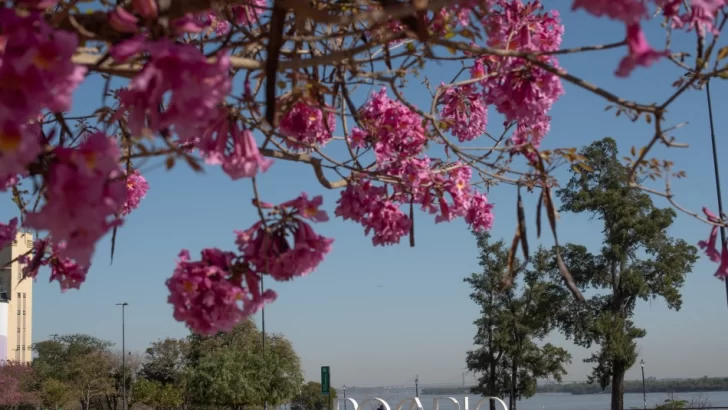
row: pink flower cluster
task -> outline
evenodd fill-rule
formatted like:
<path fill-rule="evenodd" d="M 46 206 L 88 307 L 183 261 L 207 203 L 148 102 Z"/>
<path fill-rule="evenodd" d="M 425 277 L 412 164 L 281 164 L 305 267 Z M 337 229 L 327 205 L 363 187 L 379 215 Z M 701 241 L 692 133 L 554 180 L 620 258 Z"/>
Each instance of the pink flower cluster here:
<path fill-rule="evenodd" d="M 78 148 L 55 148 L 55 160 L 51 163 L 46 180 L 46 202 L 38 212 L 28 212 L 25 225 L 35 229 L 48 231 L 55 242 L 65 242 L 66 246 L 59 251 L 60 256 L 73 259 L 80 265 L 88 267 L 95 249 L 96 242 L 112 228 L 122 223 L 116 216 L 120 214 L 127 199 L 127 189 L 119 162 L 119 150 L 115 140 L 102 133 L 96 133 L 88 136 Z"/>
<path fill-rule="evenodd" d="M 127 198 L 121 210 L 121 216 L 125 216 L 127 215 L 137 208 L 149 189 L 149 185 L 146 180 L 138 171 L 134 170 L 126 176 Z"/>
<path fill-rule="evenodd" d="M 483 94 L 477 90 L 475 85 L 471 84 L 449 88 L 445 90 L 441 98 L 443 106 L 441 110 L 440 115 L 444 122 L 449 128 L 453 135 L 457 137 L 460 142 L 471 141 L 481 136 L 485 132 L 487 124 L 487 108 Z"/>
<path fill-rule="evenodd" d="M 336 126 L 335 116 L 331 107 L 326 106 L 324 110 L 318 107 L 318 103 L 302 99 L 293 103 L 282 115 L 279 125 L 280 130 L 283 135 L 290 138 L 283 139 L 284 144 L 291 149 L 298 150 L 307 150 L 314 146 L 322 147 L 332 139 L 332 134 Z M 283 105 L 287 102 L 283 99 L 279 102 Z"/>
<path fill-rule="evenodd" d="M 389 194 L 386 186 L 374 186 L 370 180 L 364 179 L 354 181 L 342 191 L 335 214 L 346 220 L 352 220 L 364 226 L 366 235 L 373 231 L 372 241 L 374 245 L 389 245 L 399 243 L 400 239 L 409 233 L 412 221 L 399 207 L 406 204 L 418 204 L 421 209 L 435 216 L 436 223 L 449 221 L 462 216 L 474 231 L 481 231 L 491 229 L 493 221 L 492 206 L 484 195 L 471 188 L 471 168 L 459 163 L 449 164 L 432 164 L 429 158 L 424 156 L 419 158 L 409 158 L 387 169 L 387 174 L 398 177 L 402 183 L 393 185 L 393 192 Z"/>
<path fill-rule="evenodd" d="M 350 143 L 355 147 L 373 147 L 377 161 L 381 165 L 415 156 L 421 153 L 427 140 L 422 117 L 400 102 L 391 100 L 387 95 L 387 90 L 383 88 L 371 94 L 369 99 L 359 111 L 359 118 L 363 129 L 353 128 Z"/>
<path fill-rule="evenodd" d="M 722 280 L 728 279 L 728 246 L 720 246 L 720 250 L 718 249 L 717 238 L 719 229 L 717 225 L 713 225 L 709 237 L 707 241 L 700 241 L 698 244 L 700 248 L 704 250 L 706 254 L 712 262 L 718 262 L 719 266 L 715 274 L 716 277 Z M 722 221 L 721 218 L 716 215 L 706 208 L 703 208 L 703 211 L 710 222 L 715 223 L 728 223 L 728 221 Z"/>
<path fill-rule="evenodd" d="M 86 69 L 71 62 L 71 58 L 78 44 L 77 36 L 67 32 L 54 30 L 45 21 L 41 11 L 30 11 L 21 15 L 13 9 L 0 6 L 0 191 L 17 182 L 17 175 L 27 176 L 27 168 L 42 152 L 45 141 L 41 139 L 40 127 L 36 124 L 29 124 L 45 109 L 55 112 L 63 112 L 70 109 L 72 93 L 83 80 Z"/>
<path fill-rule="evenodd" d="M 596 16 L 602 16 L 621 21 L 626 25 L 626 40 L 628 44 L 628 55 L 623 58 L 618 67 L 615 75 L 626 78 L 638 66 L 648 67 L 661 58 L 669 55 L 668 50 L 656 51 L 650 46 L 641 27 L 641 21 L 650 18 L 648 3 L 652 3 L 661 8 L 663 16 L 671 21 L 673 28 L 695 29 L 703 36 L 706 32 L 715 32 L 715 20 L 720 11 L 728 5 L 727 0 L 633 0 L 574 0 L 572 9 L 583 9 Z"/>
<path fill-rule="evenodd" d="M 547 115 L 553 104 L 565 92 L 559 77 L 533 63 L 521 58 L 509 57 L 486 56 L 476 60 L 471 70 L 471 76 L 480 80 L 483 98 L 488 105 L 493 105 L 497 111 L 505 116 L 507 122 L 516 122 L 516 128 L 511 140 L 516 147 L 515 151 L 524 152 L 527 157 L 532 158 L 535 153 L 527 148 L 525 144 L 530 144 L 535 149 L 539 149 L 541 141 L 548 131 L 551 118 Z M 487 45 L 490 47 L 533 52 L 546 52 L 558 50 L 562 40 L 563 28 L 557 11 L 544 12 L 543 7 L 538 0 L 524 5 L 521 1 L 497 0 L 494 5 L 499 6 L 484 17 L 483 24 L 489 35 Z M 554 56 L 542 55 L 539 59 L 542 63 L 558 68 L 558 61 Z"/>
<path fill-rule="evenodd" d="M 174 318 L 185 322 L 194 331 L 204 334 L 213 334 L 220 330 L 229 330 L 242 320 L 257 312 L 264 304 L 275 300 L 276 294 L 271 290 L 260 291 L 260 276 L 266 274 L 279 281 L 285 281 L 308 274 L 316 268 L 331 249 L 333 240 L 316 234 L 306 220 L 321 222 L 328 221 L 327 213 L 320 209 L 323 199 L 319 196 L 309 200 L 305 193 L 298 197 L 276 206 L 266 203 L 253 203 L 262 210 L 269 211 L 266 220 L 259 221 L 245 231 L 236 232 L 236 243 L 240 253 L 226 252 L 214 248 L 202 250 L 200 261 L 191 261 L 188 250 L 182 251 L 173 276 L 166 282 L 170 293 L 168 300 L 174 307 Z"/>
<path fill-rule="evenodd" d="M 51 272 L 49 281 L 58 281 L 62 292 L 72 289 L 79 289 L 81 284 L 85 281 L 89 266 L 87 265 L 81 265 L 71 258 L 67 257 L 63 255 L 67 248 L 67 243 L 63 241 L 55 243 L 49 237 L 34 241 L 32 257 L 24 256 L 20 258 L 19 262 L 25 265 L 23 268 L 23 274 L 25 278 L 31 278 L 36 279 L 40 268 L 46 266 L 50 268 Z"/>
<path fill-rule="evenodd" d="M 254 177 L 257 173 L 266 171 L 272 164 L 272 160 L 263 157 L 260 153 L 253 134 L 248 130 L 241 130 L 238 119 L 230 118 L 226 111 L 220 111 L 218 117 L 202 134 L 198 140 L 197 146 L 208 164 L 221 165 L 224 172 L 234 180 Z"/>
<path fill-rule="evenodd" d="M 122 105 L 116 116 L 127 115 L 130 130 L 135 135 L 143 135 L 168 130 L 175 131 L 183 142 L 196 139 L 208 126 L 220 117 L 220 106 L 231 90 L 232 85 L 229 73 L 230 63 L 229 56 L 221 53 L 214 62 L 209 62 L 201 52 L 192 45 L 176 44 L 169 40 L 149 41 L 141 35 L 114 46 L 111 53 L 115 61 L 122 62 L 141 52 L 148 52 L 150 56 L 149 60 L 142 69 L 131 81 L 128 88 L 119 92 L 119 99 Z M 165 110 L 161 111 L 160 106 L 167 101 Z"/>
<path fill-rule="evenodd" d="M 0 250 L 1 250 L 8 246 L 15 240 L 17 232 L 18 222 L 18 218 L 13 218 L 6 224 L 0 222 Z"/>

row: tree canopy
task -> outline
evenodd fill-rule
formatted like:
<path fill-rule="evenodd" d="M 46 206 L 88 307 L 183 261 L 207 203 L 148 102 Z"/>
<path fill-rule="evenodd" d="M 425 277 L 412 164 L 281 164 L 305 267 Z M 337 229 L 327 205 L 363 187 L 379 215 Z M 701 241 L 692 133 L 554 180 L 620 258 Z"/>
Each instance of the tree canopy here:
<path fill-rule="evenodd" d="M 577 344 L 586 347 L 596 344 L 600 349 L 585 361 L 595 364 L 591 379 L 604 388 L 612 385 L 612 410 L 622 410 L 624 374 L 637 360 L 636 340 L 645 336 L 646 331 L 635 326 L 632 320 L 637 300 L 663 299 L 669 308 L 680 309 L 682 301 L 680 290 L 697 259 L 697 249 L 683 240 L 670 237 L 668 230 L 676 216 L 675 210 L 656 208 L 648 195 L 630 187 L 627 168 L 619 162 L 616 142 L 609 137 L 586 146 L 580 153 L 586 158 L 586 163 L 594 172 L 574 172 L 568 184 L 557 192 L 562 202 L 561 210 L 565 212 L 582 213 L 592 216 L 603 224 L 601 251 L 593 254 L 581 245 L 565 245 L 561 250 L 579 288 L 597 291 L 583 304 L 569 304 L 560 317 L 562 328 L 567 336 L 572 337 Z"/>
<path fill-rule="evenodd" d="M 566 350 L 548 343 L 541 345 L 537 343 L 555 327 L 558 314 L 568 295 L 559 282 L 550 279 L 548 268 L 555 255 L 544 249 L 539 249 L 525 273 L 523 280 L 503 289 L 503 280 L 508 273 L 509 252 L 502 240 L 491 243 L 489 233 L 478 233 L 476 239 L 480 251 L 479 263 L 483 270 L 464 279 L 472 288 L 471 298 L 481 307 L 481 315 L 475 322 L 477 329 L 474 341 L 477 348 L 467 353 L 466 363 L 469 369 L 481 375 L 473 392 L 488 396 L 509 397 L 509 409 L 516 409 L 518 399 L 530 397 L 535 394 L 538 379 L 551 378 L 558 380 L 566 373 L 564 366 L 571 362 L 571 356 Z M 491 400 L 491 410 L 496 404 Z"/>
<path fill-rule="evenodd" d="M 311 381 L 303 385 L 299 393 L 294 398 L 291 404 L 291 410 L 323 410 L 329 408 L 329 401 L 338 398 L 337 393 L 335 388 L 331 387 L 329 389 L 329 395 L 323 395 L 321 383 Z"/>

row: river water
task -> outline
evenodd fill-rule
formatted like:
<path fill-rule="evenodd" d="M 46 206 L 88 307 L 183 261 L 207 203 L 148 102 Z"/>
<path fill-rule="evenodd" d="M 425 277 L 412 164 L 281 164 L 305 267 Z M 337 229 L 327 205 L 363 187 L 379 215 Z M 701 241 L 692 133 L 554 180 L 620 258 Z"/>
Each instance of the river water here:
<path fill-rule="evenodd" d="M 541 393 L 527 399 L 522 400 L 517 403 L 517 410 L 610 410 L 610 394 L 600 394 L 575 395 L 560 393 Z M 701 392 L 676 393 L 673 398 L 689 401 L 700 396 L 703 400 L 707 400 L 707 406 L 728 408 L 728 391 L 721 392 Z M 414 396 L 414 391 L 393 393 L 381 392 L 368 392 L 364 394 L 348 394 L 347 397 L 353 397 L 360 405 L 366 399 L 377 397 L 384 399 L 390 406 L 391 410 L 396 410 L 396 406 L 400 401 Z M 624 409 L 643 409 L 644 405 L 642 393 L 626 393 L 624 397 Z M 668 399 L 668 393 L 647 393 L 647 408 L 651 409 Z M 425 410 L 434 410 L 433 402 L 435 398 L 444 396 L 420 395 L 420 400 Z M 445 400 L 439 400 L 439 410 L 457 410 L 452 402 Z M 469 410 L 475 410 L 475 405 L 482 397 L 475 395 L 467 395 L 469 402 Z M 379 404 L 371 401 L 359 410 L 375 410 Z M 452 395 L 460 403 L 460 410 L 466 410 L 463 408 L 465 395 Z M 339 404 L 338 410 L 345 410 L 343 400 Z M 484 404 L 479 410 L 488 410 L 488 405 Z M 353 410 L 349 404 L 346 410 Z M 498 404 L 497 409 L 502 409 Z M 406 405 L 402 410 L 407 410 Z"/>

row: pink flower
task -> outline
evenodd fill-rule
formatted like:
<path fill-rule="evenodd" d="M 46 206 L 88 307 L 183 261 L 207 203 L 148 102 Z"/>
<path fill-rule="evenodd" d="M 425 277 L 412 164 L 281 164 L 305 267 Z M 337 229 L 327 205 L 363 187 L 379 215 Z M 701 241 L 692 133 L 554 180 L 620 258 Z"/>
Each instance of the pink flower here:
<path fill-rule="evenodd" d="M 323 146 L 331 140 L 336 124 L 334 113 L 330 111 L 325 111 L 315 105 L 299 100 L 289 109 L 282 116 L 279 127 L 282 134 L 290 138 L 284 139 L 283 143 L 291 149 L 300 150 L 306 150 L 313 146 Z M 326 110 L 332 110 L 327 105 Z"/>
<path fill-rule="evenodd" d="M 65 248 L 59 250 L 60 257 L 73 259 L 80 265 L 88 267 L 95 248 L 96 242 L 112 228 L 120 224 L 115 215 L 120 213 L 127 198 L 127 191 L 118 162 L 119 151 L 114 140 L 101 133 L 92 134 L 77 148 L 56 148 L 56 157 L 49 167 L 45 197 L 46 201 L 39 212 L 28 212 L 26 224 L 30 227 L 41 230 L 47 230 L 57 243 L 66 242 Z"/>
<path fill-rule="evenodd" d="M 48 259 L 47 264 L 51 269 L 50 281 L 58 281 L 62 292 L 72 289 L 79 289 L 81 284 L 85 281 L 88 270 L 88 265 L 84 266 L 80 265 L 75 261 L 69 258 L 61 256 L 66 246 L 65 241 L 58 244 L 53 244 L 51 248 L 51 254 Z"/>
<path fill-rule="evenodd" d="M 657 5 L 662 7 L 664 16 L 670 19 L 674 28 L 683 28 L 687 27 L 688 31 L 696 29 L 700 36 L 704 36 L 706 30 L 714 34 L 719 33 L 715 26 L 715 18 L 720 9 L 728 4 L 725 0 L 691 0 L 689 9 L 687 9 L 683 15 L 679 13 L 684 0 L 656 0 Z"/>
<path fill-rule="evenodd" d="M 117 7 L 109 13 L 109 25 L 116 30 L 120 32 L 127 33 L 137 33 L 139 30 L 137 25 L 139 20 L 132 14 L 127 11 L 121 7 Z"/>
<path fill-rule="evenodd" d="M 17 232 L 18 218 L 13 218 L 9 220 L 8 224 L 4 224 L 0 222 L 0 251 L 9 245 L 15 240 Z"/>
<path fill-rule="evenodd" d="M 136 135 L 142 135 L 145 128 L 155 132 L 167 128 L 173 129 L 183 142 L 197 138 L 207 128 L 207 124 L 214 122 L 219 117 L 219 106 L 231 90 L 231 80 L 228 72 L 230 65 L 229 56 L 221 55 L 212 63 L 208 62 L 204 55 L 194 46 L 185 44 L 177 44 L 167 40 L 144 42 L 138 37 L 116 45 L 112 51 L 113 56 L 123 58 L 145 50 L 150 53 L 150 59 L 141 71 L 132 79 L 128 88 L 119 92 L 119 99 L 122 105 L 116 116 L 128 115 L 130 130 Z M 162 113 L 159 109 L 160 105 L 167 100 L 166 108 Z"/>
<path fill-rule="evenodd" d="M 170 292 L 168 302 L 174 306 L 174 319 L 185 322 L 190 329 L 201 334 L 214 334 L 219 331 L 229 331 L 265 303 L 275 300 L 275 293 L 267 290 L 262 296 L 258 290 L 257 279 L 252 279 L 252 283 L 242 281 L 255 275 L 243 264 L 239 264 L 234 253 L 213 248 L 202 250 L 200 261 L 191 261 L 188 250 L 182 250 L 172 277 L 167 280 L 166 284 Z"/>
<path fill-rule="evenodd" d="M 156 0 L 132 0 L 132 8 L 140 15 L 146 19 L 153 19 L 157 17 L 158 11 L 157 4 Z"/>
<path fill-rule="evenodd" d="M 259 17 L 267 6 L 267 0 L 247 0 L 247 4 L 241 4 L 230 7 L 233 12 L 236 24 L 241 25 L 251 25 L 257 23 Z"/>
<path fill-rule="evenodd" d="M 310 202 L 304 194 L 293 200 L 283 203 L 273 208 L 265 224 L 261 221 L 257 222 L 247 230 L 236 232 L 236 243 L 246 262 L 250 264 L 256 272 L 270 274 L 275 280 L 290 280 L 298 276 L 304 276 L 312 272 L 320 263 L 325 255 L 330 251 L 333 240 L 316 234 L 306 222 L 298 217 L 302 216 L 321 221 L 326 220 L 327 215 L 318 211 L 320 197 L 316 197 Z M 292 244 L 288 238 L 292 238 Z"/>
<path fill-rule="evenodd" d="M 280 205 L 282 207 L 290 207 L 296 209 L 301 217 L 318 222 L 325 222 L 329 220 L 329 218 L 326 211 L 319 209 L 323 202 L 323 198 L 319 195 L 310 200 L 308 198 L 307 193 L 302 193 L 300 196 L 290 201 L 285 202 Z"/>
<path fill-rule="evenodd" d="M 670 54 L 666 51 L 662 51 L 658 52 L 651 48 L 639 24 L 627 25 L 627 38 L 629 54 L 623 58 L 619 64 L 616 75 L 620 77 L 628 77 L 634 69 L 638 66 L 648 67 L 661 58 Z"/>
<path fill-rule="evenodd" d="M 648 17 L 648 10 L 643 0 L 574 0 L 572 7 L 573 10 L 582 8 L 591 14 L 598 17 L 605 16 L 609 18 L 622 21 L 628 25 L 637 23 L 641 20 Z"/>
<path fill-rule="evenodd" d="M 370 181 L 364 180 L 357 183 L 351 183 L 341 192 L 341 196 L 337 203 L 335 214 L 346 220 L 350 219 L 361 224 L 365 229 L 366 236 L 373 231 L 372 241 L 373 245 L 389 245 L 399 243 L 400 239 L 410 233 L 411 223 L 409 217 L 400 210 L 398 206 L 386 196 L 386 188 L 373 186 Z"/>
<path fill-rule="evenodd" d="M 85 281 L 88 270 L 88 266 L 84 267 L 72 259 L 62 255 L 67 245 L 64 241 L 56 243 L 48 237 L 43 239 L 39 239 L 34 242 L 32 256 L 31 258 L 23 257 L 19 261 L 24 264 L 23 271 L 24 278 L 29 278 L 36 279 L 40 268 L 43 266 L 49 266 L 51 270 L 50 281 L 58 281 L 62 292 L 72 289 L 79 289 L 81 284 Z"/>
<path fill-rule="evenodd" d="M 699 241 L 698 246 L 704 250 L 706 254 L 712 262 L 719 262 L 719 267 L 715 274 L 715 276 L 722 280 L 728 278 L 728 246 L 724 246 L 719 252 L 717 244 L 718 226 L 713 224 L 709 237 L 707 241 Z M 724 223 L 722 220 L 708 209 L 704 207 L 703 211 L 709 222 L 716 224 Z"/>
<path fill-rule="evenodd" d="M 7 181 L 11 179 L 16 179 L 18 174 L 27 174 L 26 167 L 35 160 L 42 151 L 40 131 L 40 127 L 36 125 L 24 124 L 15 122 L 10 112 L 5 110 L 2 104 L 0 104 L 0 179 Z"/>
<path fill-rule="evenodd" d="M 149 185 L 146 180 L 138 171 L 134 170 L 126 177 L 127 199 L 121 211 L 122 216 L 128 215 L 132 211 L 137 208 L 149 189 Z"/>
<path fill-rule="evenodd" d="M 366 128 L 365 132 L 368 136 L 367 144 L 374 147 L 377 161 L 380 165 L 418 155 L 424 148 L 427 136 L 422 125 L 423 119 L 416 113 L 400 102 L 389 99 L 385 87 L 372 94 L 369 99 L 359 111 L 359 117 Z"/>
<path fill-rule="evenodd" d="M 490 230 L 492 226 L 494 217 L 492 212 L 493 204 L 488 203 L 486 196 L 478 192 L 475 192 L 472 197 L 465 216 L 465 220 L 471 227 L 474 231 L 478 232 Z"/>
<path fill-rule="evenodd" d="M 208 164 L 221 165 L 224 172 L 234 180 L 254 177 L 260 172 L 265 172 L 272 165 L 273 161 L 261 155 L 253 134 L 248 130 L 241 130 L 237 120 L 228 118 L 227 113 L 221 111 L 218 115 L 218 119 L 203 133 L 197 145 Z"/>
<path fill-rule="evenodd" d="M 480 136 L 485 132 L 487 123 L 487 107 L 484 102 L 484 96 L 477 92 L 474 85 L 470 84 L 455 88 L 447 88 L 443 94 L 441 100 L 443 107 L 440 114 L 444 121 L 449 127 L 451 132 L 457 137 L 460 142 L 470 141 Z"/>

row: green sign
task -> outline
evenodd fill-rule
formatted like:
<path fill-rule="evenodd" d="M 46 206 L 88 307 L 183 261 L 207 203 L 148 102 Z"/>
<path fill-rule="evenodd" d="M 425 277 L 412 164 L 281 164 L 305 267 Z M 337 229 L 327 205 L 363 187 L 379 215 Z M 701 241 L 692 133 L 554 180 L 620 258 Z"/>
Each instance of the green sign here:
<path fill-rule="evenodd" d="M 324 395 L 329 395 L 330 389 L 330 367 L 328 366 L 322 366 L 321 369 L 321 393 Z"/>

